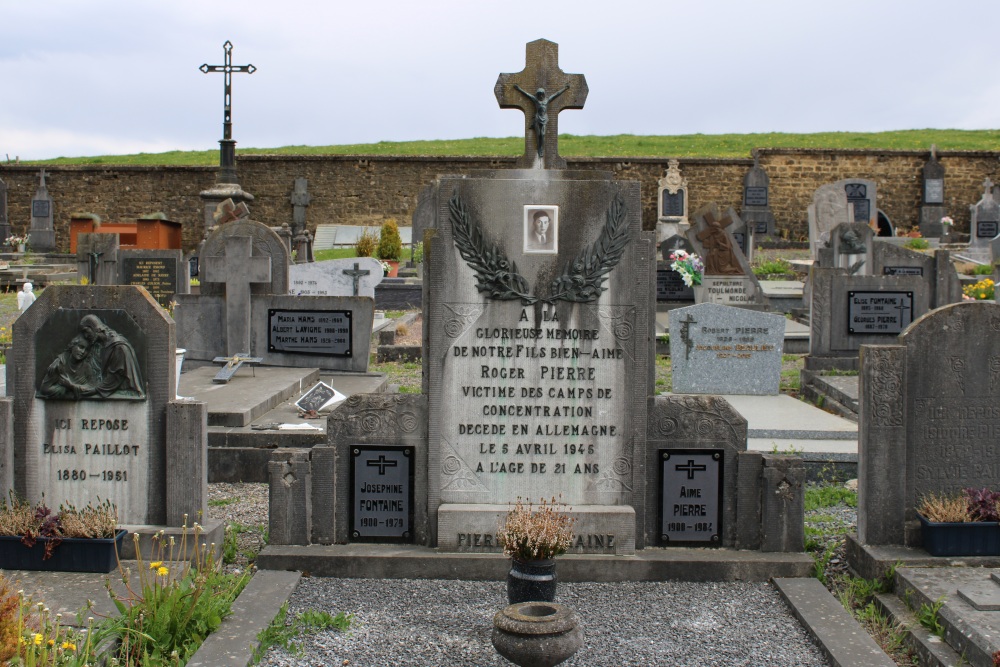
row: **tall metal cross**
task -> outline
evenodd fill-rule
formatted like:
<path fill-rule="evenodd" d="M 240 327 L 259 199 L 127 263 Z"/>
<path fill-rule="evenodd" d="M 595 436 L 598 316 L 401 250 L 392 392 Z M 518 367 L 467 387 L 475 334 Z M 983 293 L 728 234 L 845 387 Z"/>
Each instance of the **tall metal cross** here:
<path fill-rule="evenodd" d="M 496 98 L 501 108 L 506 109 L 516 108 L 522 110 L 525 116 L 525 152 L 516 165 L 523 168 L 566 168 L 566 162 L 558 153 L 558 113 L 564 109 L 582 109 L 589 91 L 584 74 L 567 74 L 560 69 L 558 63 L 558 44 L 541 39 L 526 44 L 526 67 L 519 73 L 500 73 L 494 89 Z"/>
<path fill-rule="evenodd" d="M 227 40 L 223 45 L 225 57 L 224 65 L 213 65 L 203 64 L 198 68 L 204 73 L 224 72 L 224 135 L 220 143 L 220 182 L 236 182 L 235 173 L 235 143 L 232 139 L 231 105 L 232 89 L 232 72 L 253 74 L 257 69 L 253 64 L 243 65 L 232 65 L 232 43 Z"/>

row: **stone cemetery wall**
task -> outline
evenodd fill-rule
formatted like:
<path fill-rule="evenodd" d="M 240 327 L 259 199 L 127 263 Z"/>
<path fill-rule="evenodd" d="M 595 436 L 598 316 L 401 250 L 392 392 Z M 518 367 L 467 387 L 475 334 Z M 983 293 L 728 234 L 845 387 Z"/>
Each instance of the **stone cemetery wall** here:
<path fill-rule="evenodd" d="M 313 232 L 318 224 L 375 224 L 390 216 L 407 225 L 417 204 L 418 193 L 439 174 L 462 173 L 477 169 L 511 166 L 516 158 L 411 157 L 401 156 L 243 156 L 238 158 L 239 183 L 256 198 L 251 208 L 254 218 L 270 225 L 292 224 L 291 195 L 296 177 L 307 177 L 312 198 L 306 223 Z M 214 184 L 216 167 L 46 166 L 47 187 L 55 202 L 56 244 L 62 252 L 69 249 L 69 216 L 75 212 L 93 212 L 106 221 L 131 220 L 158 210 L 184 225 L 183 247 L 190 251 L 203 237 L 203 212 L 199 192 Z M 759 162 L 770 178 L 770 205 L 776 219 L 779 234 L 797 241 L 807 239 L 806 210 L 819 186 L 847 178 L 867 178 L 877 182 L 879 206 L 898 227 L 918 226 L 923 168 L 928 151 L 878 151 L 761 149 Z M 946 171 L 944 207 L 962 233 L 969 230 L 969 206 L 980 199 L 984 177 L 1000 183 L 1000 153 L 984 151 L 939 152 L 938 159 Z M 741 208 L 744 175 L 754 161 L 747 159 L 680 159 L 680 166 L 689 186 L 689 211 L 715 200 L 721 207 Z M 653 231 L 657 216 L 657 183 L 667 171 L 666 157 L 567 158 L 571 169 L 614 171 L 618 180 L 635 180 L 641 183 L 643 229 Z M 0 178 L 7 184 L 9 219 L 14 233 L 25 233 L 30 221 L 30 200 L 38 186 L 38 166 L 0 164 Z"/>

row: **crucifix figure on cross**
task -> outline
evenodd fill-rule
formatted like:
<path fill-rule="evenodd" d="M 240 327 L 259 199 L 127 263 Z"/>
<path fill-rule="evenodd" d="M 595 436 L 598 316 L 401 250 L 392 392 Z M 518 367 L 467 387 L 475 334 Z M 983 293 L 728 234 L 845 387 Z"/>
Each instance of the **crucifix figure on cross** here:
<path fill-rule="evenodd" d="M 494 91 L 500 107 L 521 109 L 525 116 L 525 152 L 516 165 L 523 168 L 566 168 L 565 160 L 558 155 L 558 112 L 564 109 L 582 109 L 589 91 L 585 77 L 580 74 L 567 74 L 558 67 L 558 44 L 545 40 L 537 40 L 526 45 L 526 67 L 519 73 L 504 73 L 499 75 Z M 546 93 L 551 90 L 557 91 L 551 94 Z M 534 95 L 528 90 L 535 90 Z"/>
<path fill-rule="evenodd" d="M 220 143 L 220 182 L 236 183 L 235 170 L 235 143 L 232 139 L 232 124 L 231 119 L 232 107 L 231 103 L 232 91 L 232 73 L 244 73 L 253 74 L 257 69 L 253 64 L 241 65 L 232 65 L 232 43 L 228 40 L 223 44 L 225 57 L 223 65 L 213 65 L 203 64 L 198 68 L 204 73 L 213 73 L 220 72 L 224 73 L 224 135 Z"/>

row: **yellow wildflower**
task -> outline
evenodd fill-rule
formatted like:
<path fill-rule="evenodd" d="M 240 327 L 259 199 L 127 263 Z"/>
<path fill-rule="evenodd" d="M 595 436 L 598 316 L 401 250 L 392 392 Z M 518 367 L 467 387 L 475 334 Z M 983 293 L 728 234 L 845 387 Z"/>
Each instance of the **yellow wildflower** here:
<path fill-rule="evenodd" d="M 48 639 L 47 642 L 48 646 L 52 647 L 55 643 L 54 639 Z"/>
<path fill-rule="evenodd" d="M 160 576 L 166 576 L 170 573 L 167 567 L 159 567 L 156 573 Z"/>
<path fill-rule="evenodd" d="M 39 633 L 35 633 L 33 637 L 33 643 L 37 646 L 41 645 L 41 644 L 43 640 L 43 636 Z"/>
<path fill-rule="evenodd" d="M 75 644 L 68 641 L 64 641 L 61 646 L 61 648 L 65 650 L 74 651 L 76 650 L 76 646 Z"/>
<path fill-rule="evenodd" d="M 162 565 L 162 561 L 154 561 L 149 564 L 150 571 L 151 570 L 155 570 L 161 567 Z"/>

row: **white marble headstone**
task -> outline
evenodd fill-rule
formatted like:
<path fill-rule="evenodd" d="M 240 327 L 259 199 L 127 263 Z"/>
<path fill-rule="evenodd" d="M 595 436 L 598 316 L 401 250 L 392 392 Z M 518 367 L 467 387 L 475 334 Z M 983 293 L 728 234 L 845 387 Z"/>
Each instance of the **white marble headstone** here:
<path fill-rule="evenodd" d="M 384 274 L 380 263 L 377 259 L 369 257 L 328 260 L 319 262 L 293 265 L 289 267 L 289 294 L 300 296 L 355 296 L 354 285 L 354 275 L 344 271 L 352 272 L 356 270 L 369 272 L 358 276 L 358 290 L 356 295 L 374 298 L 375 286 L 381 282 Z"/>

